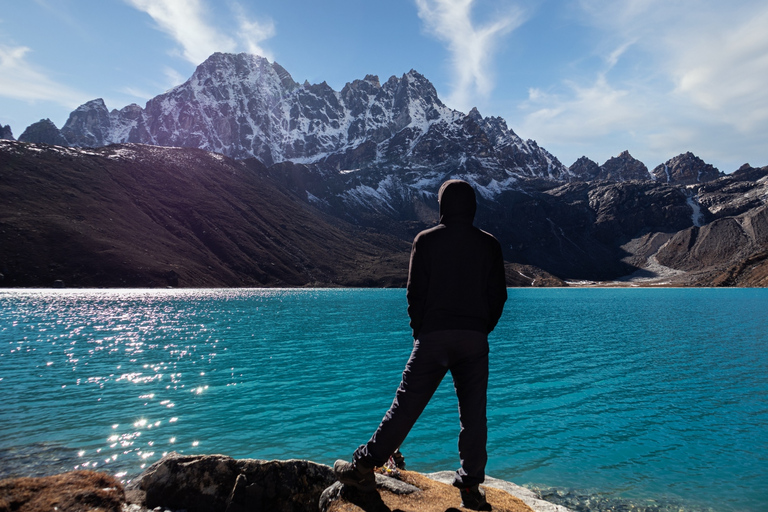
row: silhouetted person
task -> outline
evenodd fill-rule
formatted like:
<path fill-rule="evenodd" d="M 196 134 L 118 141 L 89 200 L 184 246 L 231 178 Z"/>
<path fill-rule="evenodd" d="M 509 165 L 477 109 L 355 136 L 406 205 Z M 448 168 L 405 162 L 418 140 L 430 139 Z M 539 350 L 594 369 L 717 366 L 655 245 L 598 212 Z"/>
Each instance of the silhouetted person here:
<path fill-rule="evenodd" d="M 333 466 L 340 482 L 364 491 L 374 491 L 376 487 L 373 469 L 383 465 L 401 444 L 426 406 L 447 372 L 451 372 L 458 400 L 461 429 L 458 442 L 461 467 L 456 472 L 453 484 L 461 490 L 462 506 L 478 510 L 492 510 L 478 486 L 485 478 L 487 430 L 486 412 L 488 373 L 488 336 L 500 318 L 507 295 L 502 254 L 499 242 L 491 235 L 473 226 L 476 204 L 475 191 L 466 181 L 450 180 L 442 184 L 438 194 L 440 224 L 418 234 L 412 245 L 407 290 L 408 312 L 414 339 L 413 350 L 404 370 L 401 383 L 391 406 L 371 439 L 355 451 L 351 463 L 339 460 Z"/>

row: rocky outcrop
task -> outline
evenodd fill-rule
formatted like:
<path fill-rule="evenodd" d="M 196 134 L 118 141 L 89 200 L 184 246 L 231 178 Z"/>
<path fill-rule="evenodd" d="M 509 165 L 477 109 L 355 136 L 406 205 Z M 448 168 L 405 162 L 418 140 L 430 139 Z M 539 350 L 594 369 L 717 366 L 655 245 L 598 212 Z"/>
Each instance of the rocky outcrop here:
<path fill-rule="evenodd" d="M 125 488 L 128 501 L 149 509 L 157 507 L 174 510 L 184 509 L 190 512 L 240 512 L 266 510 L 281 512 L 320 512 L 378 510 L 399 510 L 403 512 L 440 512 L 459 507 L 461 502 L 458 490 L 452 486 L 410 471 L 398 470 L 390 471 L 382 469 L 376 474 L 377 493 L 360 493 L 337 482 L 330 467 L 303 460 L 267 461 L 248 459 L 237 460 L 221 455 L 187 456 L 171 453 L 151 466 Z M 497 512 L 533 512 L 522 500 L 506 492 L 498 484 L 493 488 L 486 489 L 487 498 Z M 542 504 L 541 511 L 569 512 L 566 509 Z"/>
<path fill-rule="evenodd" d="M 602 180 L 619 182 L 635 180 L 646 181 L 652 179 L 647 167 L 643 163 L 631 156 L 629 152 L 625 150 L 616 157 L 613 157 L 606 161 L 600 168 L 598 179 Z"/>
<path fill-rule="evenodd" d="M 52 145 L 68 146 L 69 144 L 67 140 L 61 133 L 55 125 L 50 119 L 43 119 L 29 126 L 21 135 L 18 141 L 34 143 L 40 143 Z"/>
<path fill-rule="evenodd" d="M 679 155 L 656 167 L 651 173 L 656 181 L 670 184 L 685 185 L 691 185 L 711 181 L 722 177 L 724 174 L 710 164 L 708 164 L 690 152 Z"/>
<path fill-rule="evenodd" d="M 316 511 L 321 493 L 335 482 L 331 468 L 308 461 L 299 460 L 279 461 L 265 461 L 253 459 L 234 459 L 222 455 L 188 456 L 170 453 L 144 471 L 141 475 L 127 486 L 126 492 L 130 500 L 150 509 L 160 506 L 167 509 L 194 512 L 228 511 L 233 512 L 252 510 L 289 511 L 293 512 Z"/>
<path fill-rule="evenodd" d="M 110 143 L 112 118 L 103 100 L 99 98 L 88 102 L 71 113 L 67 122 L 61 130 L 61 134 L 72 146 L 87 147 L 100 147 Z"/>
<path fill-rule="evenodd" d="M 459 490 L 445 482 L 449 472 L 424 475 L 412 471 L 377 469 L 376 480 L 377 492 L 362 493 L 336 482 L 331 467 L 303 460 L 267 461 L 252 459 L 234 459 L 221 455 L 185 456 L 172 452 L 152 465 L 124 487 L 113 477 L 93 471 L 75 471 L 49 477 L 0 480 L 0 512 L 78 512 L 84 510 L 108 512 L 146 512 L 150 510 L 184 510 L 188 512 L 237 512 L 264 511 L 287 512 L 360 512 L 364 511 L 439 512 L 458 509 L 461 503 Z M 571 512 L 566 508 L 539 500 L 532 492 L 508 482 L 488 478 L 484 487 L 487 499 L 496 512 Z"/>
<path fill-rule="evenodd" d="M 99 512 L 121 512 L 125 499 L 123 487 L 117 479 L 104 473 L 92 471 L 75 471 L 52 476 L 35 478 L 24 477 L 0 480 L 0 512 L 80 512 L 84 510 Z"/>
<path fill-rule="evenodd" d="M 692 188 L 697 194 L 699 204 L 714 218 L 720 218 L 740 215 L 754 208 L 762 206 L 768 199 L 768 167 L 754 168 L 746 164 L 738 170 L 717 180 L 708 182 Z"/>

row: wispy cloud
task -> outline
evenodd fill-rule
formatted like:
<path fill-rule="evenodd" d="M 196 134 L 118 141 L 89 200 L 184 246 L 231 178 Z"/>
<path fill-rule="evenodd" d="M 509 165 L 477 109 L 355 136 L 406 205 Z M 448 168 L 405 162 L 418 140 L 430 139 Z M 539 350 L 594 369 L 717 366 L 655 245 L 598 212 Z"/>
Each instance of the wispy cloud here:
<path fill-rule="evenodd" d="M 166 78 L 166 82 L 169 88 L 183 83 L 186 79 L 183 75 L 174 69 L 170 67 L 165 67 L 164 74 Z"/>
<path fill-rule="evenodd" d="M 591 51 L 602 56 L 602 68 L 593 70 L 592 79 L 563 77 L 562 82 L 545 91 L 534 89 L 521 107 L 526 116 L 522 127 L 526 133 L 570 158 L 579 156 L 578 149 L 587 138 L 610 137 L 626 145 L 614 150 L 644 148 L 646 158 L 657 164 L 683 151 L 690 150 L 732 166 L 750 159 L 768 160 L 764 148 L 760 154 L 758 141 L 768 139 L 768 105 L 765 94 L 768 84 L 768 8 L 764 1 L 745 0 L 735 5 L 709 0 L 625 0 L 580 0 L 582 21 L 592 28 L 595 44 Z M 738 142 L 725 149 L 717 141 L 722 136 Z"/>
<path fill-rule="evenodd" d="M 83 94 L 52 79 L 43 71 L 38 69 L 27 61 L 27 54 L 32 50 L 24 46 L 16 46 L 12 47 L 0 45 L 0 96 L 29 102 L 40 101 L 51 101 L 70 108 L 77 106 L 84 98 Z"/>
<path fill-rule="evenodd" d="M 734 23 L 719 27 L 717 31 L 697 32 L 692 30 L 684 41 L 677 33 L 669 34 L 665 41 L 675 49 L 667 64 L 676 86 L 675 92 L 689 98 L 698 105 L 710 111 L 732 125 L 746 131 L 762 127 L 765 132 L 768 121 L 768 103 L 766 96 L 768 85 L 768 5 L 762 5 L 761 9 Z"/>
<path fill-rule="evenodd" d="M 242 50 L 265 56 L 269 56 L 259 44 L 274 35 L 274 26 L 271 22 L 259 22 L 248 18 L 241 4 L 233 3 L 232 8 L 238 26 L 237 30 L 224 32 L 216 27 L 211 21 L 209 10 L 203 0 L 125 0 L 133 7 L 148 14 L 157 24 L 159 29 L 171 36 L 181 46 L 181 57 L 196 65 L 202 62 L 215 52 L 232 52 Z M 226 33 L 234 33 L 235 39 Z"/>
<path fill-rule="evenodd" d="M 261 45 L 262 42 L 274 36 L 276 31 L 274 24 L 271 20 L 261 21 L 256 20 L 249 17 L 244 8 L 238 3 L 232 3 L 232 9 L 238 21 L 238 27 L 237 35 L 246 52 L 272 59 L 271 53 Z"/>
<path fill-rule="evenodd" d="M 522 10 L 512 7 L 495 15 L 493 21 L 482 25 L 475 24 L 472 19 L 472 15 L 474 0 L 415 0 L 418 10 L 418 14 L 424 23 L 427 31 L 445 43 L 450 51 L 454 81 L 448 101 L 453 107 L 464 110 L 474 106 L 472 103 L 486 98 L 492 91 L 494 85 L 493 59 L 494 53 L 501 38 L 519 26 L 524 20 Z"/>

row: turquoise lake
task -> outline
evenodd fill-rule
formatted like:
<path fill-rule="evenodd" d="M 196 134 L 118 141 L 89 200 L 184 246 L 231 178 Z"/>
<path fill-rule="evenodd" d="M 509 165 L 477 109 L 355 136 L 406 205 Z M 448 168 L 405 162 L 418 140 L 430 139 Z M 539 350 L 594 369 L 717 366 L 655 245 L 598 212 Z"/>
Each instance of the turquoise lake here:
<path fill-rule="evenodd" d="M 338 458 L 349 459 L 355 448 L 369 438 L 390 404 L 412 345 L 403 290 L 315 289 L 254 289 L 240 290 L 0 290 L 0 477 L 49 474 L 75 468 L 93 468 L 116 474 L 126 482 L 167 452 L 224 454 L 239 458 L 279 459 L 302 458 L 330 465 Z M 561 489 L 660 506 L 659 510 L 768 511 L 768 289 L 560 289 L 512 289 L 501 321 L 490 337 L 488 475 L 528 486 Z M 458 413 L 451 380 L 448 376 L 402 447 L 408 469 L 424 472 L 457 469 Z"/>

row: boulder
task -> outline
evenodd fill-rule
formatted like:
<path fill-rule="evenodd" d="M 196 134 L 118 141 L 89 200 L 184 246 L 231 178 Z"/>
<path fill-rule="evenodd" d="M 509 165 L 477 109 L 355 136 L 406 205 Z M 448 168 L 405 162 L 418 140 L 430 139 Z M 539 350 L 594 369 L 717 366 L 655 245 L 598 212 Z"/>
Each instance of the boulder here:
<path fill-rule="evenodd" d="M 129 500 L 150 509 L 157 507 L 194 512 L 264 510 L 292 512 L 316 511 L 321 493 L 335 481 L 331 468 L 305 460 L 267 461 L 252 459 L 235 459 L 222 455 L 208 455 L 186 456 L 171 452 L 146 470 L 125 489 Z"/>

